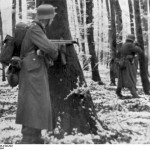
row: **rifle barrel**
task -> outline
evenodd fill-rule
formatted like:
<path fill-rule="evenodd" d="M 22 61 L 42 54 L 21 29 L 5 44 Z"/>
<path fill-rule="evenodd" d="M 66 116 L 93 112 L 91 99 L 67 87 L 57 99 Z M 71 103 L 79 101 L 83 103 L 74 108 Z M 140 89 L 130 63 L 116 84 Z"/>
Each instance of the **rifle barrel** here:
<path fill-rule="evenodd" d="M 73 40 L 49 40 L 54 43 L 58 43 L 71 44 L 77 44 L 78 46 L 78 42 Z"/>

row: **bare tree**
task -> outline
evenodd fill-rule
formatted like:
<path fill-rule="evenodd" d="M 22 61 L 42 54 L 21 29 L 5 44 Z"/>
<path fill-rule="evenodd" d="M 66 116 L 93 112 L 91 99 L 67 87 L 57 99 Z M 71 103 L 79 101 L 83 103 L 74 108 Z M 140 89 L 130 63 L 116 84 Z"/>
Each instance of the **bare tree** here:
<path fill-rule="evenodd" d="M 134 18 L 133 5 L 132 0 L 128 0 L 129 7 L 130 19 L 131 33 L 134 34 L 135 34 L 134 29 Z"/>
<path fill-rule="evenodd" d="M 69 95 L 72 90 L 77 88 L 77 82 L 79 87 L 80 86 L 86 85 L 85 79 L 80 65 L 78 59 L 74 46 L 71 45 L 66 47 L 66 56 L 67 64 L 65 65 L 64 66 L 61 62 L 60 55 L 58 58 L 54 63 L 54 66 L 53 66 L 48 69 L 49 79 L 50 90 L 52 102 L 53 116 L 53 122 L 54 128 L 58 127 L 58 124 L 61 128 L 61 131 L 64 132 L 71 133 L 74 128 L 77 128 L 79 132 L 86 133 L 95 133 L 95 135 L 97 131 L 96 122 L 96 114 L 95 112 L 93 103 L 89 91 L 85 91 L 85 93 L 79 92 L 80 90 L 77 92 L 72 93 L 68 98 L 67 95 Z M 37 6 L 43 3 L 51 4 L 55 7 L 57 7 L 56 12 L 57 10 L 57 14 L 51 26 L 52 27 L 47 28 L 47 35 L 49 39 L 58 39 L 62 38 L 65 40 L 72 39 L 69 27 L 67 7 L 66 0 L 38 0 L 37 2 Z"/>
<path fill-rule="evenodd" d="M 148 77 L 148 70 L 147 70 L 145 65 L 146 63 L 146 61 L 144 53 L 144 43 L 142 30 L 141 23 L 141 16 L 139 4 L 139 0 L 134 0 L 134 3 L 135 17 L 136 33 L 137 37 L 137 41 L 140 45 L 143 51 L 143 53 L 139 56 L 140 72 L 142 83 L 143 89 L 145 93 L 146 94 L 150 94 L 150 83 Z"/>
<path fill-rule="evenodd" d="M 0 11 L 0 30 L 1 42 L 0 40 L 1 46 L 0 44 L 1 48 L 0 46 L 2 52 L 3 47 L 3 35 L 2 22 L 1 9 Z M 6 81 L 5 72 L 5 68 L 3 64 L 2 66 L 2 81 Z"/>
<path fill-rule="evenodd" d="M 112 29 L 111 34 L 111 58 L 116 58 L 116 24 L 115 9 L 115 0 L 110 0 L 110 7 L 111 21 L 111 31 Z"/>
<path fill-rule="evenodd" d="M 93 80 L 97 82 L 101 85 L 105 84 L 101 81 L 101 80 L 98 67 L 98 61 L 96 55 L 95 47 L 94 42 L 93 27 L 93 11 L 92 13 L 93 7 L 93 1 L 88 1 L 88 0 L 86 1 L 87 9 L 87 19 L 86 23 L 87 23 L 89 27 L 88 30 L 88 42 L 90 55 L 92 56 L 91 59 L 92 76 L 92 80 Z"/>

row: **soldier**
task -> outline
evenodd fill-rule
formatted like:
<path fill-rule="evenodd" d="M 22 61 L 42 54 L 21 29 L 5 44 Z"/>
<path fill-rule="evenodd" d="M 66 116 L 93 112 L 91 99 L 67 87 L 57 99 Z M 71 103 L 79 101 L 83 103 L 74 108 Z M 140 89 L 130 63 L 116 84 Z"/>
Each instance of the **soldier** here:
<path fill-rule="evenodd" d="M 18 102 L 16 118 L 16 124 L 22 124 L 22 131 L 23 137 L 20 144 L 43 144 L 44 140 L 41 137 L 41 130 L 46 129 L 52 132 L 52 121 L 51 102 L 49 88 L 48 76 L 45 61 L 45 55 L 38 55 L 37 50 L 41 50 L 41 53 L 48 54 L 51 58 L 53 60 L 57 59 L 59 46 L 50 42 L 47 37 L 45 33 L 45 28 L 52 23 L 55 16 L 55 9 L 52 5 L 42 4 L 37 8 L 37 12 L 35 21 L 31 25 L 27 31 L 21 46 L 21 53 L 20 53 L 22 60 L 22 64 L 20 73 L 19 78 L 19 85 Z"/>
<path fill-rule="evenodd" d="M 117 97 L 123 98 L 122 94 L 121 93 L 121 89 L 124 88 L 124 87 L 129 89 L 134 99 L 135 98 L 139 98 L 139 97 L 136 91 L 136 75 L 137 71 L 135 61 L 135 55 L 138 53 L 142 53 L 142 49 L 134 44 L 135 36 L 131 34 L 129 34 L 126 39 L 126 42 L 125 42 L 120 50 L 121 58 L 119 62 L 119 68 L 118 79 L 118 83 L 116 93 L 119 96 Z"/>

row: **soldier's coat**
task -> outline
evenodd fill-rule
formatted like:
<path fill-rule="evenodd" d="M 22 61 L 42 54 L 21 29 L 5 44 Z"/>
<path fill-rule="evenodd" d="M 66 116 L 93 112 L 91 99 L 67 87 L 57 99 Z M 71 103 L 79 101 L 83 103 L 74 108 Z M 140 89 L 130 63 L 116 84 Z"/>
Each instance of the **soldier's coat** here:
<path fill-rule="evenodd" d="M 51 43 L 47 38 L 45 34 L 45 30 L 43 29 L 41 25 L 40 26 L 34 23 L 33 24 L 29 29 L 28 29 L 22 44 L 21 52 L 21 56 L 25 57 L 24 58 L 22 62 L 22 66 L 19 77 L 19 87 L 18 102 L 16 119 L 16 123 L 25 125 L 26 126 L 35 128 L 40 129 L 46 129 L 51 130 L 52 128 L 52 120 L 51 103 L 49 87 L 48 76 L 46 66 L 44 62 L 44 58 L 39 56 L 36 55 L 38 54 L 33 53 L 29 54 L 31 51 L 39 49 L 45 52 L 45 53 L 49 53 L 52 59 L 56 59 L 58 55 L 58 51 L 55 44 Z"/>
<path fill-rule="evenodd" d="M 118 76 L 119 74 L 118 83 L 118 87 L 121 88 L 123 87 L 128 88 L 136 88 L 136 80 L 137 68 L 134 60 L 132 64 L 128 59 L 125 62 L 126 68 L 121 70 L 122 69 L 119 69 L 119 73 Z M 130 55 L 134 57 L 132 58 L 135 59 L 134 56 L 136 53 L 142 53 L 142 52 L 141 48 L 140 48 L 134 44 L 130 42 L 126 42 L 125 45 L 124 43 L 120 51 L 119 52 L 121 55 L 121 57 L 125 57 Z"/>

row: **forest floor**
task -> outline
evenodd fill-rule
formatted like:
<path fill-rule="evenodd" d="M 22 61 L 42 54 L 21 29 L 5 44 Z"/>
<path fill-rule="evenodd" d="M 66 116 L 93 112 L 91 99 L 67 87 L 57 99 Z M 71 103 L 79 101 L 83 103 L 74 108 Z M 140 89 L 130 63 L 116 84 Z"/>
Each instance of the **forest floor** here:
<path fill-rule="evenodd" d="M 138 75 L 137 89 L 139 94 L 141 98 L 136 99 L 132 99 L 130 94 L 128 90 L 126 89 L 123 90 L 123 95 L 126 95 L 126 99 L 122 100 L 123 99 L 118 99 L 115 93 L 116 86 L 109 86 L 110 82 L 109 77 L 109 69 L 106 69 L 106 67 L 101 67 L 100 72 L 102 80 L 106 85 L 102 86 L 98 85 L 97 83 L 91 82 L 89 73 L 85 71 L 85 76 L 90 89 L 93 101 L 95 105 L 97 114 L 100 120 L 104 122 L 104 123 L 109 129 L 97 136 L 91 135 L 85 135 L 79 134 L 75 135 L 65 136 L 64 139 L 59 140 L 53 137 L 47 137 L 46 132 L 47 131 L 43 131 L 43 137 L 47 143 L 53 143 L 57 144 L 61 143 L 65 143 L 69 144 L 73 143 L 80 144 L 109 143 L 113 143 L 117 144 L 122 143 L 127 144 L 125 143 L 136 144 L 150 144 L 150 96 L 145 95 L 142 90 L 140 78 Z M 8 82 L 0 82 L 0 140 L 0 144 L 18 143 L 21 138 L 20 129 L 21 131 L 21 126 L 15 124 L 15 119 L 17 99 L 17 95 L 18 89 L 17 87 L 12 89 L 7 83 Z M 105 137 L 105 141 L 100 140 L 103 137 Z M 0 81 L 1 81 L 1 74 L 0 76 Z"/>

